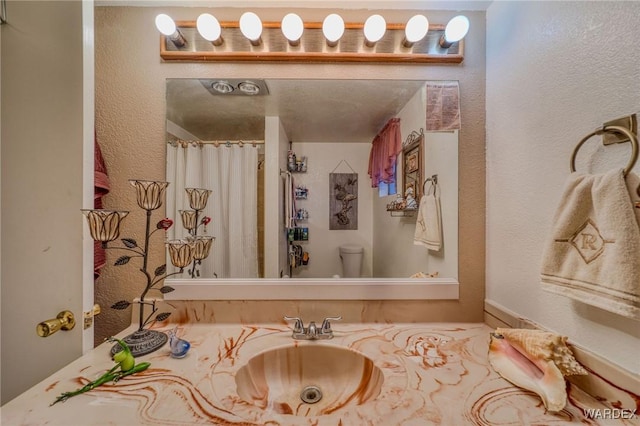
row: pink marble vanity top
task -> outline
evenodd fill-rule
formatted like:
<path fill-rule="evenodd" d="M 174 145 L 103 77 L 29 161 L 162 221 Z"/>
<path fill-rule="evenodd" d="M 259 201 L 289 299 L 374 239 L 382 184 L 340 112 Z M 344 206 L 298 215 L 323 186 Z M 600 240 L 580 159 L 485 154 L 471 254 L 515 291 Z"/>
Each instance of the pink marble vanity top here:
<path fill-rule="evenodd" d="M 569 397 L 565 409 L 558 413 L 547 413 L 537 396 L 514 386 L 497 375 L 488 364 L 487 356 L 490 328 L 483 324 L 428 323 L 424 324 L 337 324 L 333 325 L 335 336 L 332 340 L 298 341 L 292 339 L 290 329 L 284 324 L 241 325 L 185 324 L 178 327 L 178 336 L 191 342 L 192 348 L 184 359 L 172 359 L 167 346 L 139 359 L 151 362 L 151 367 L 143 373 L 127 377 L 115 384 L 108 384 L 50 407 L 50 403 L 62 392 L 74 390 L 97 377 L 114 364 L 108 354 L 111 344 L 101 345 L 2 407 L 2 425 L 180 425 L 203 424 L 228 425 L 322 425 L 343 426 L 378 425 L 383 426 L 408 425 L 499 425 L 612 424 L 629 425 L 638 424 L 638 418 L 607 420 L 587 418 L 587 409 L 610 409 L 616 405 L 590 396 L 567 382 Z M 332 347 L 357 352 L 357 356 L 347 358 L 352 367 L 331 369 L 322 375 L 325 397 L 330 399 L 345 387 L 343 376 L 352 369 L 361 382 L 343 399 L 335 398 L 331 406 L 313 411 L 302 402 L 295 404 L 265 400 L 248 402 L 239 396 L 236 379 L 239 375 L 261 389 L 263 377 L 237 374 L 253 357 L 278 348 L 294 347 Z M 284 374 L 290 377 L 295 371 L 262 372 L 266 378 Z M 286 387 L 288 379 L 279 378 L 274 386 Z M 323 353 L 341 355 L 341 350 L 323 349 Z M 373 361 L 361 367 L 360 359 Z M 292 387 L 301 385 L 291 378 Z M 369 374 L 373 368 L 382 375 Z M 369 389 L 362 392 L 360 384 Z M 289 354 L 288 350 L 277 352 Z"/>

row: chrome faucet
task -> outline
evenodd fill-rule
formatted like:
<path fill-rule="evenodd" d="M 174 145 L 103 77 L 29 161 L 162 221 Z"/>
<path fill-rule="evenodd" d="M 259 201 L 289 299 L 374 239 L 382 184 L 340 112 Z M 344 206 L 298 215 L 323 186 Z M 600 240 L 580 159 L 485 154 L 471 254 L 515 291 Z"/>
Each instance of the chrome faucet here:
<path fill-rule="evenodd" d="M 314 321 L 310 322 L 308 327 L 305 328 L 302 320 L 297 317 L 290 317 L 286 316 L 283 318 L 287 321 L 295 321 L 294 324 L 292 334 L 292 338 L 298 340 L 332 339 L 333 335 L 333 332 L 330 321 L 337 321 L 342 319 L 342 317 L 328 317 L 323 320 L 322 324 L 319 329 Z"/>
<path fill-rule="evenodd" d="M 314 339 L 318 337 L 318 331 L 316 325 L 314 321 L 311 321 L 307 329 L 307 333 L 306 333 L 309 337 L 309 339 Z"/>

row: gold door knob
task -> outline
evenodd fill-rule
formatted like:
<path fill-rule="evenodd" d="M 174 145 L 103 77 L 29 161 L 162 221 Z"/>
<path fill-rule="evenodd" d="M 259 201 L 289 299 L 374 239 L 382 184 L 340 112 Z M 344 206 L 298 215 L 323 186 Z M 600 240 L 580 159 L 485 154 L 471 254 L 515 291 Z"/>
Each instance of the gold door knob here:
<path fill-rule="evenodd" d="M 72 312 L 66 310 L 59 313 L 56 318 L 47 320 L 42 322 L 37 325 L 37 334 L 41 337 L 47 337 L 61 329 L 66 331 L 74 328 L 75 324 L 75 318 Z"/>

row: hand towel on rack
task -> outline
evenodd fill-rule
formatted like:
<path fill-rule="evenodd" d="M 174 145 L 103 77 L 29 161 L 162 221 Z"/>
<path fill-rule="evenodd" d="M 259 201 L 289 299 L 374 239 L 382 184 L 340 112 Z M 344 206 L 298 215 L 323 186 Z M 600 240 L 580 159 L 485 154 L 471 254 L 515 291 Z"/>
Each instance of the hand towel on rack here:
<path fill-rule="evenodd" d="M 414 235 L 414 245 L 422 245 L 426 247 L 430 250 L 439 251 L 442 246 L 441 206 L 439 193 L 437 184 L 432 183 L 427 192 L 422 197 L 420 201 Z"/>
<path fill-rule="evenodd" d="M 541 269 L 541 283 L 544 290 L 569 297 L 626 317 L 640 319 L 640 227 L 635 215 L 629 192 L 622 170 L 615 170 L 604 174 L 592 175 L 572 173 L 566 183 L 559 207 L 556 212 L 551 236 L 546 244 Z"/>

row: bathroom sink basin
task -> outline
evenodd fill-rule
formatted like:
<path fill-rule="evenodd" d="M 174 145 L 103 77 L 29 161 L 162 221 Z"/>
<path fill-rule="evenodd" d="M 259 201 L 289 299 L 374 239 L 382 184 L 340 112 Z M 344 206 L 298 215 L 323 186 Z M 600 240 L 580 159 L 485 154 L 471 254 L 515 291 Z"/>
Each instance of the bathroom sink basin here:
<path fill-rule="evenodd" d="M 273 349 L 259 354 L 250 359 L 237 373 L 235 377 L 238 395 L 246 402 L 277 413 L 299 416 L 316 416 L 330 414 L 348 407 L 360 405 L 375 398 L 379 395 L 383 380 L 383 373 L 369 358 L 356 352 L 339 347 L 310 344 Z"/>

